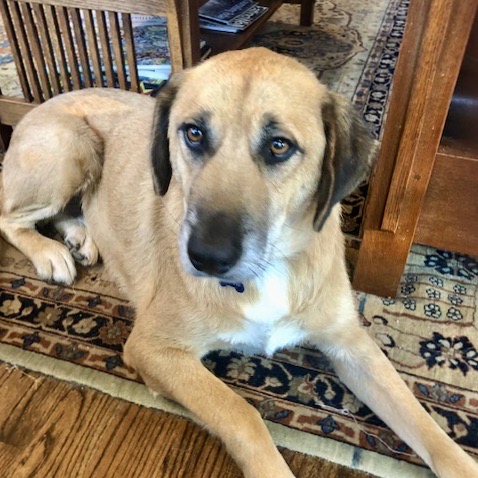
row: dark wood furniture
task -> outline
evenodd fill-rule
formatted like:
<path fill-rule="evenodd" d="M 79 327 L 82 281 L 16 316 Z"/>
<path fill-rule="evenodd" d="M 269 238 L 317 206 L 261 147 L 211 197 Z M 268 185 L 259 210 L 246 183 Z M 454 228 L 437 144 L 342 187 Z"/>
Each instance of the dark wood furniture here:
<path fill-rule="evenodd" d="M 248 43 L 256 32 L 264 25 L 283 3 L 301 4 L 300 15 L 300 24 L 303 26 L 309 26 L 313 24 L 313 19 L 315 0 L 259 0 L 259 4 L 269 7 L 268 11 L 252 25 L 243 32 L 235 34 L 216 33 L 201 31 L 200 36 L 213 47 L 213 55 L 224 51 L 240 49 Z M 201 0 L 201 3 L 205 3 L 205 0 Z"/>
<path fill-rule="evenodd" d="M 229 33 L 208 32 L 199 28 L 199 8 L 208 0 L 174 0 L 174 10 L 171 21 L 168 17 L 168 25 L 172 25 L 179 33 L 181 39 L 182 65 L 178 65 L 178 68 L 192 66 L 201 60 L 199 44 L 202 37 L 212 48 L 212 54 L 218 54 L 225 51 L 240 49 L 247 45 L 256 32 L 264 25 L 283 3 L 300 4 L 300 25 L 309 27 L 313 23 L 315 0 L 257 0 L 260 4 L 269 7 L 268 11 L 243 32 L 233 34 Z"/>
<path fill-rule="evenodd" d="M 478 30 L 476 16 L 478 0 L 412 0 L 402 46 L 394 79 L 391 101 L 383 135 L 381 148 L 368 194 L 363 227 L 363 235 L 353 280 L 354 288 L 384 296 L 395 296 L 411 245 L 416 242 L 478 256 L 478 80 L 477 60 Z M 447 128 L 444 123 L 449 113 Z"/>

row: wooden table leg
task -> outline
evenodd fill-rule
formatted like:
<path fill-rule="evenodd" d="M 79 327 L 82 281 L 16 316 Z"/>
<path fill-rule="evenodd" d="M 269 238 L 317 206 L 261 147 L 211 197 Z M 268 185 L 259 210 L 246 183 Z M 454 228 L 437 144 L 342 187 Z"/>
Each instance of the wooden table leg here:
<path fill-rule="evenodd" d="M 310 26 L 313 24 L 314 14 L 315 0 L 301 0 L 300 26 Z"/>
<path fill-rule="evenodd" d="M 363 237 L 354 274 L 353 284 L 356 289 L 384 296 L 395 296 L 414 234 L 434 163 L 448 109 L 477 7 L 478 0 L 461 1 L 457 0 L 415 0 L 411 2 L 403 41 L 394 79 L 390 107 L 385 126 L 381 149 L 369 190 L 363 226 Z"/>
<path fill-rule="evenodd" d="M 286 0 L 282 3 L 296 4 L 300 4 L 300 26 L 311 26 L 313 23 L 314 13 L 314 9 L 316 0 Z"/>

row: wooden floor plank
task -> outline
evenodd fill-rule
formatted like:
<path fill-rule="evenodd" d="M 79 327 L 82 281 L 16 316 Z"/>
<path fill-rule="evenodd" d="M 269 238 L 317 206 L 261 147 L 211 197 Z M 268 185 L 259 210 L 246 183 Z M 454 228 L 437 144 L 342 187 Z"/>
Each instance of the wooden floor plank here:
<path fill-rule="evenodd" d="M 7 478 L 147 478 L 241 478 L 242 474 L 219 441 L 195 423 L 168 413 L 139 406 L 84 387 L 80 387 L 35 373 L 0 364 L 0 476 Z M 297 478 L 315 477 L 320 473 L 321 478 L 364 478 L 372 476 L 345 468 L 321 459 L 285 450 L 281 450 Z"/>

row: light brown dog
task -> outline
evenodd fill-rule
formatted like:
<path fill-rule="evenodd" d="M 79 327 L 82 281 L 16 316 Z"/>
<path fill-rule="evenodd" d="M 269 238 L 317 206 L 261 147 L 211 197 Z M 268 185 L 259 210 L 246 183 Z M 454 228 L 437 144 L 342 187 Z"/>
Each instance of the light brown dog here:
<path fill-rule="evenodd" d="M 441 478 L 478 477 L 478 466 L 430 418 L 359 323 L 345 264 L 339 201 L 356 187 L 368 168 L 371 143 L 348 102 L 323 87 L 311 72 L 294 60 L 260 48 L 221 54 L 173 78 L 157 100 L 117 90 L 86 90 L 58 96 L 28 114 L 16 128 L 4 164 L 4 196 L 0 227 L 4 236 L 31 260 L 42 278 L 72 284 L 76 273 L 73 257 L 85 265 L 95 263 L 99 253 L 136 308 L 137 319 L 125 347 L 125 361 L 138 370 L 149 388 L 181 403 L 223 441 L 248 478 L 292 477 L 257 411 L 204 368 L 199 358 L 215 348 L 237 348 L 268 353 L 306 341 L 316 346 L 330 358 L 343 382 L 423 458 Z M 65 238 L 66 246 L 37 233 L 34 223 L 51 217 Z M 62 210 L 74 195 L 81 195 L 84 218 L 69 218 Z"/>

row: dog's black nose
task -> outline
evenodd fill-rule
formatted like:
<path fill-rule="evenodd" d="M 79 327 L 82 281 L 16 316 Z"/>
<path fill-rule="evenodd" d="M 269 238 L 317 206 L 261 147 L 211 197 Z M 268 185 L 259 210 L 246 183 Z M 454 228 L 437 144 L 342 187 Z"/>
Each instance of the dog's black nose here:
<path fill-rule="evenodd" d="M 188 242 L 188 256 L 193 266 L 199 271 L 216 276 L 220 276 L 226 273 L 233 268 L 240 258 L 242 253 L 242 245 L 240 221 L 223 213 L 205 214 L 200 212 L 198 221 L 193 229 Z"/>

